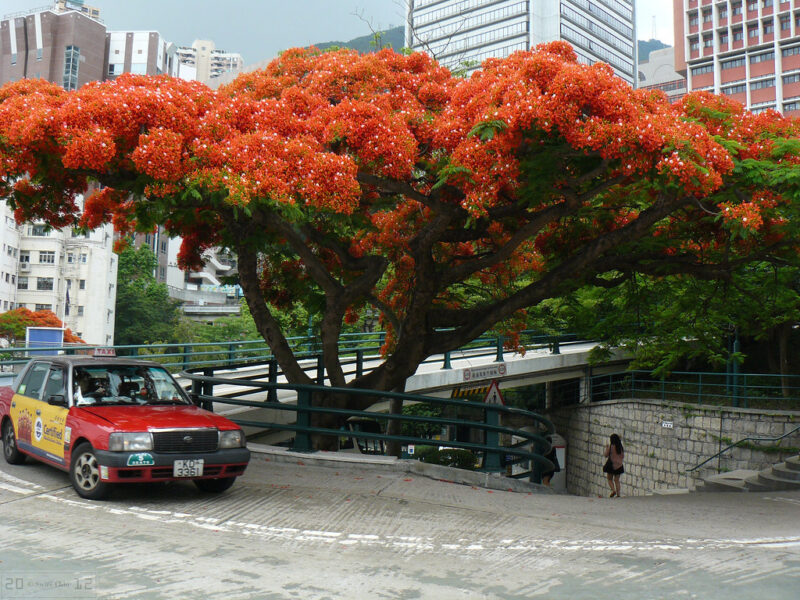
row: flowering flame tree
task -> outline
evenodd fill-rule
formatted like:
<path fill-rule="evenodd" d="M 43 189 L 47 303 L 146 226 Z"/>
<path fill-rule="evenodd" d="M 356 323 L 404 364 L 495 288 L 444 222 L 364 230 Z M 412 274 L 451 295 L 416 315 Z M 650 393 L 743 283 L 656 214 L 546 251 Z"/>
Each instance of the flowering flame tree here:
<path fill-rule="evenodd" d="M 15 208 L 17 220 L 42 219 L 55 226 L 115 224 L 117 231 L 150 230 L 159 223 L 184 239 L 179 261 L 186 267 L 196 266 L 207 247 L 226 246 L 238 253 L 240 281 L 253 318 L 290 381 L 310 384 L 275 317 L 275 311 L 299 302 L 318 309 L 324 364 L 332 385 L 346 385 L 337 347 L 343 324 L 367 308 L 377 310 L 388 333 L 383 364 L 349 385 L 384 390 L 399 388 L 427 356 L 456 349 L 493 327 L 505 331 L 513 348 L 529 307 L 589 284 L 613 288 L 637 274 L 719 278 L 751 260 L 791 260 L 796 254 L 800 142 L 796 123 L 772 112 L 753 115 L 734 102 L 705 93 L 691 94 L 674 106 L 659 92 L 632 89 L 603 64 L 579 65 L 571 46 L 557 42 L 487 62 L 468 79 L 457 78 L 424 54 L 401 55 L 388 50 L 365 56 L 349 51 L 288 50 L 261 71 L 244 74 L 218 91 L 178 79 L 126 75 L 69 92 L 43 81 L 21 80 L 0 88 L 0 194 Z M 104 186 L 79 211 L 75 200 L 93 179 Z M 359 408 L 360 399 L 339 399 Z"/>

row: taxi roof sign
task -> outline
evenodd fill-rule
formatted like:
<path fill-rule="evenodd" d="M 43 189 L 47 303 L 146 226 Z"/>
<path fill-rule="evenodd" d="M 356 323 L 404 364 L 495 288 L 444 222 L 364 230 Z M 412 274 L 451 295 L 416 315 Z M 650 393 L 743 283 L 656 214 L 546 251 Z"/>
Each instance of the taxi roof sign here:
<path fill-rule="evenodd" d="M 93 356 L 98 357 L 116 357 L 116 353 L 114 348 L 110 347 L 99 347 L 94 349 Z"/>

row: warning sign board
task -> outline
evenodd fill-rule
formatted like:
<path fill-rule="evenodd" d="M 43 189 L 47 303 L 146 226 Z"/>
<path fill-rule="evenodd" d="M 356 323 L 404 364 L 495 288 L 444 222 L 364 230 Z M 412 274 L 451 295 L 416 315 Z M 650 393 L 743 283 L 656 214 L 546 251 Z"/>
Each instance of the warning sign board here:
<path fill-rule="evenodd" d="M 505 405 L 498 383 L 495 379 L 490 385 L 487 392 L 484 401 L 487 404 Z"/>

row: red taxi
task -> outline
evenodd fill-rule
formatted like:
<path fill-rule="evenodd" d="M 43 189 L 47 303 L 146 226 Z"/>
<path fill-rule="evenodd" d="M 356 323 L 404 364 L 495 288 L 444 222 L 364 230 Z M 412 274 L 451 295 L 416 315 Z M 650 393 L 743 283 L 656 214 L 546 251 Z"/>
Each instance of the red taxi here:
<path fill-rule="evenodd" d="M 243 431 L 230 420 L 194 405 L 183 390 L 163 367 L 153 362 L 88 356 L 53 356 L 33 359 L 17 377 L 11 387 L 0 387 L 0 429 L 5 460 L 12 464 L 22 464 L 28 456 L 69 472 L 73 487 L 83 498 L 100 499 L 106 497 L 115 483 L 190 480 L 202 491 L 221 492 L 229 488 L 245 470 L 250 458 Z"/>

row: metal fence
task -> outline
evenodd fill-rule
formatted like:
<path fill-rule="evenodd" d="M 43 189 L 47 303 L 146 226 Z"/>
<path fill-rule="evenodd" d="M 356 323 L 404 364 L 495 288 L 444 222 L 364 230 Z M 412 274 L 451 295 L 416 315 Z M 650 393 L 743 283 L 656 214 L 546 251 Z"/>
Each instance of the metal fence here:
<path fill-rule="evenodd" d="M 591 377 L 591 401 L 623 399 L 650 399 L 732 407 L 768 409 L 786 409 L 795 410 L 800 408 L 800 376 L 744 373 L 674 372 L 664 379 L 653 377 L 649 371 L 628 371 L 618 373 L 599 375 Z"/>

